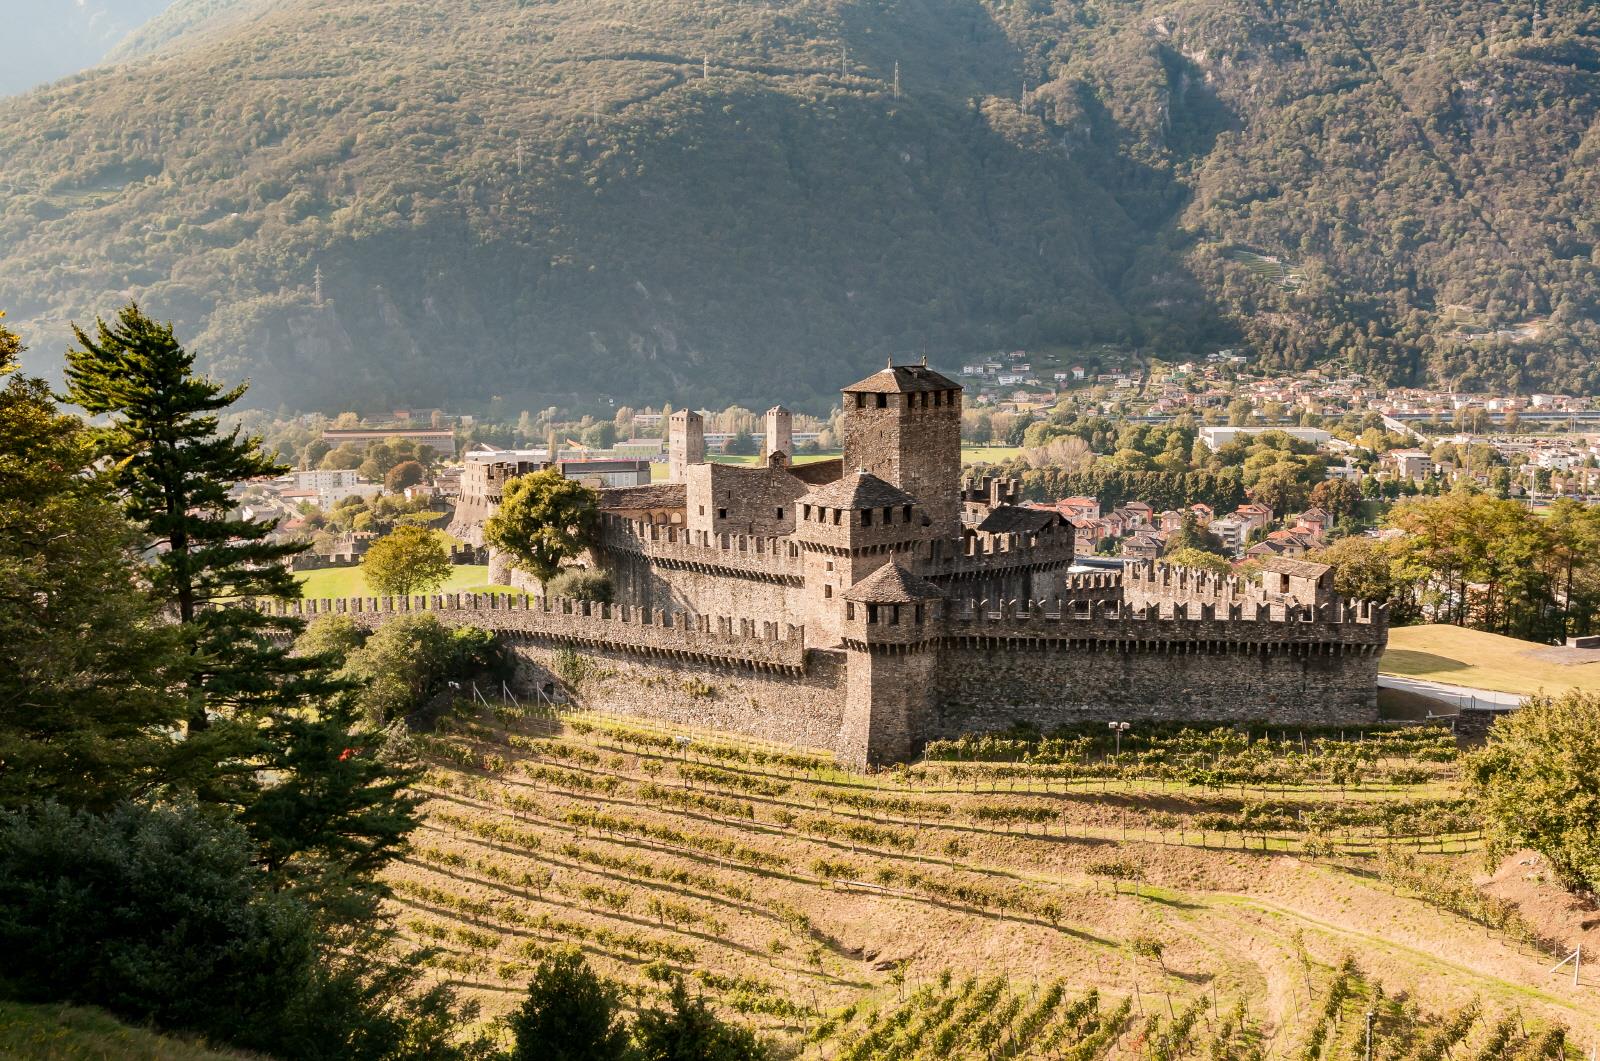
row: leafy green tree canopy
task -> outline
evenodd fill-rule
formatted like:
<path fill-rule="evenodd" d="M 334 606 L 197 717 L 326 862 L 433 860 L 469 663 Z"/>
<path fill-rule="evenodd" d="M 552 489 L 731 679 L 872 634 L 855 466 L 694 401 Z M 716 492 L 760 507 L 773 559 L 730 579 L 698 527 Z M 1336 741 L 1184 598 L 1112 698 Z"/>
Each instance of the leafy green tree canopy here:
<path fill-rule="evenodd" d="M 485 525 L 485 539 L 493 546 L 509 554 L 516 565 L 535 577 L 543 587 L 558 573 L 563 562 L 575 558 L 594 543 L 598 527 L 598 506 L 594 491 L 562 476 L 558 470 L 549 469 L 509 480 L 504 487 L 500 509 Z"/>
<path fill-rule="evenodd" d="M 626 1026 L 622 1018 L 619 993 L 615 986 L 593 972 L 578 949 L 562 949 L 542 959 L 536 968 L 523 1003 L 508 1021 L 515 1040 L 511 1061 L 625 1061 L 632 1056 Z"/>
<path fill-rule="evenodd" d="M 401 525 L 389 534 L 373 543 L 361 560 L 361 569 L 369 588 L 380 594 L 405 595 L 428 592 L 444 583 L 451 574 L 451 562 L 442 536 L 435 531 L 412 525 Z"/>
<path fill-rule="evenodd" d="M 748 1028 L 720 1020 L 700 997 L 691 997 L 681 979 L 674 982 L 666 1009 L 650 1009 L 638 1015 L 634 1027 L 634 1037 L 640 1061 L 765 1061 L 770 1053 Z"/>
<path fill-rule="evenodd" d="M 1557 698 L 1540 697 L 1527 701 L 1521 709 L 1498 718 L 1490 730 L 1487 744 L 1468 758 L 1469 779 L 1490 834 L 1492 849 L 1502 854 L 1526 846 L 1545 856 L 1567 887 L 1600 892 L 1600 696 L 1575 690 Z"/>

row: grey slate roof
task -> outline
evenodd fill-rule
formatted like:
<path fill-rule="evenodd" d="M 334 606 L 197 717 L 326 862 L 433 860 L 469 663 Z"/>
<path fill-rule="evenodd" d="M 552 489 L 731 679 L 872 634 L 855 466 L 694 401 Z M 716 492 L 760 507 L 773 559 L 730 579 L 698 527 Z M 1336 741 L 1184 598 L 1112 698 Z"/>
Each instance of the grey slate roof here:
<path fill-rule="evenodd" d="M 922 599 L 936 599 L 945 596 L 937 586 L 913 574 L 897 562 L 892 561 L 879 568 L 846 591 L 843 598 L 851 601 L 882 604 L 907 603 Z"/>
<path fill-rule="evenodd" d="M 1262 570 L 1298 577 L 1317 579 L 1331 569 L 1329 565 L 1287 558 L 1279 557 L 1268 561 L 1262 565 Z"/>
<path fill-rule="evenodd" d="M 834 482 L 814 488 L 799 499 L 800 503 L 827 508 L 853 510 L 914 504 L 916 500 L 898 488 L 860 469 L 846 474 Z"/>
<path fill-rule="evenodd" d="M 632 509 L 686 507 L 686 486 L 682 483 L 658 483 L 642 485 L 606 488 L 599 491 L 598 507 L 602 511 L 614 511 Z"/>
<path fill-rule="evenodd" d="M 901 393 L 960 389 L 960 385 L 924 365 L 889 366 L 854 384 L 843 388 L 843 392 L 896 392 Z"/>
<path fill-rule="evenodd" d="M 1010 505 L 1001 505 L 992 508 L 977 530 L 984 533 L 1036 533 L 1053 524 L 1066 522 L 1055 510 L 1029 508 Z"/>

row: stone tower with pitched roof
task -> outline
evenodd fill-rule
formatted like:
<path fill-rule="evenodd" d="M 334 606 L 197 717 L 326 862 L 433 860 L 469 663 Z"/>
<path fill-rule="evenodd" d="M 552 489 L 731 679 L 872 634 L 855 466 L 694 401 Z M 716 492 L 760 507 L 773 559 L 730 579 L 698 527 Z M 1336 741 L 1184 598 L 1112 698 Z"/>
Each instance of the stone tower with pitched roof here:
<path fill-rule="evenodd" d="M 841 637 L 844 593 L 878 569 L 897 560 L 912 566 L 929 555 L 934 531 L 919 500 L 875 475 L 857 468 L 836 481 L 809 489 L 795 504 L 794 540 L 800 551 L 804 572 L 805 624 L 827 643 L 836 643 Z"/>
<path fill-rule="evenodd" d="M 938 537 L 947 539 L 960 536 L 960 437 L 962 401 L 960 385 L 924 365 L 892 365 L 842 390 L 843 469 L 848 473 L 859 468 L 910 494 L 920 502 Z"/>

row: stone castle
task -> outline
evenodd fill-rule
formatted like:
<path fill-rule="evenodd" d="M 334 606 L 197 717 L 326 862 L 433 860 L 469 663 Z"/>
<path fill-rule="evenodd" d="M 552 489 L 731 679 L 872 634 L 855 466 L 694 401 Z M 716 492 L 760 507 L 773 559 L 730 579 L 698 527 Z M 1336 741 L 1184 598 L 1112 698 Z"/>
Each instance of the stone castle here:
<path fill-rule="evenodd" d="M 590 562 L 612 575 L 616 603 L 447 595 L 407 600 L 310 603 L 299 608 L 358 612 L 366 622 L 419 607 L 503 631 L 531 684 L 564 687 L 607 711 L 720 728 L 770 740 L 832 749 L 843 762 L 862 765 L 907 759 L 928 739 L 1026 722 L 1046 728 L 1088 720 L 1262 721 L 1281 724 L 1352 725 L 1376 721 L 1376 667 L 1388 633 L 1384 608 L 1337 598 L 1326 566 L 1294 561 L 1271 561 L 1260 582 L 1144 564 L 1121 573 L 1073 573 L 1074 530 L 1057 512 L 1023 506 L 1014 480 L 960 478 L 961 386 L 923 365 L 892 365 L 843 390 L 843 459 L 795 463 L 789 412 L 779 406 L 766 413 L 761 459 L 753 466 L 707 463 L 701 418 L 688 410 L 672 414 L 669 438 L 670 482 L 601 490 L 602 529 Z M 510 470 L 486 466 L 462 489 L 487 500 L 458 532 L 472 540 Z M 492 556 L 491 581 L 503 584 L 521 577 Z"/>

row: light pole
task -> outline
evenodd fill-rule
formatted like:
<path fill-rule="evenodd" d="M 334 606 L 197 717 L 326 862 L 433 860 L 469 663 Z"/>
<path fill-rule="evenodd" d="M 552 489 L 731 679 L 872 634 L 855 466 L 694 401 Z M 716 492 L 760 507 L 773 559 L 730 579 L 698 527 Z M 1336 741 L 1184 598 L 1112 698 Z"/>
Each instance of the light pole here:
<path fill-rule="evenodd" d="M 1125 721 L 1114 721 L 1107 724 L 1108 728 L 1115 733 L 1116 743 L 1116 755 L 1120 758 L 1120 740 L 1122 733 L 1130 729 L 1132 725 Z"/>

